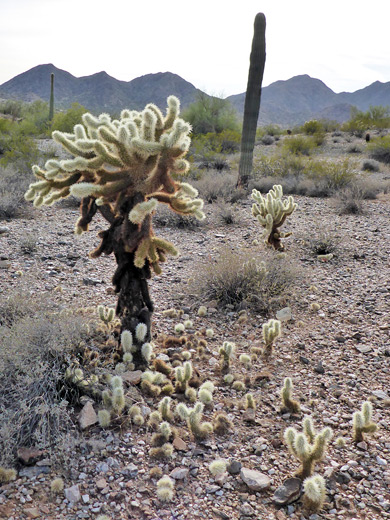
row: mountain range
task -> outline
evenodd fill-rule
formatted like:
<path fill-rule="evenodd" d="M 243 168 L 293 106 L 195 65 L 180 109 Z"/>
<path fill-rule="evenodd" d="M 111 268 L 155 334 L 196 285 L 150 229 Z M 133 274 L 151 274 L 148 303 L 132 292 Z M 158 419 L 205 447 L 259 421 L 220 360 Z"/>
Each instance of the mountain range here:
<path fill-rule="evenodd" d="M 92 75 L 78 78 L 66 71 L 56 68 L 52 63 L 37 66 L 14 77 L 0 86 L 0 99 L 18 99 L 29 102 L 39 99 L 48 101 L 50 96 L 50 74 L 55 73 L 55 109 L 65 109 L 70 107 L 72 103 L 78 102 L 94 113 L 106 112 L 118 113 L 124 108 L 141 109 L 151 101 L 162 108 L 166 107 L 166 98 L 172 94 L 177 96 L 184 108 L 196 100 L 197 94 L 201 91 L 193 85 L 179 76 L 170 72 L 148 74 L 134 79 L 128 82 L 115 79 L 103 71 Z M 301 124 L 307 120 L 323 118 L 342 122 L 349 119 L 351 106 L 355 106 L 361 110 L 366 110 L 372 105 L 390 106 L 390 82 L 382 83 L 377 81 L 366 87 L 351 93 L 346 92 L 335 93 L 320 80 L 306 75 L 300 75 L 287 80 L 277 81 L 262 89 L 261 105 L 259 125 L 274 124 L 285 126 Z M 240 118 L 244 112 L 245 92 L 227 97 L 237 111 Z"/>

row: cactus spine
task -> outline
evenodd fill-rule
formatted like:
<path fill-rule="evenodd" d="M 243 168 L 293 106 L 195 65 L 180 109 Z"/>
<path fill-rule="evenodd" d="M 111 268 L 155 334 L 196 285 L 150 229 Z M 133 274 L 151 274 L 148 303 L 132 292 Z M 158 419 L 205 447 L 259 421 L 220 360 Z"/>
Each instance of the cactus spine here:
<path fill-rule="evenodd" d="M 292 399 L 292 394 L 293 386 L 291 378 L 285 378 L 283 387 L 281 391 L 282 411 L 286 410 L 292 413 L 300 413 L 300 406 L 297 401 Z"/>
<path fill-rule="evenodd" d="M 315 432 L 311 417 L 305 417 L 303 421 L 303 433 L 298 433 L 296 429 L 292 427 L 287 428 L 284 433 L 284 438 L 291 453 L 301 461 L 301 466 L 296 473 L 297 477 L 304 479 L 311 476 L 316 462 L 322 460 L 328 443 L 332 436 L 332 431 L 329 427 L 325 428 L 319 433 Z"/>
<path fill-rule="evenodd" d="M 258 118 L 260 109 L 261 93 L 261 89 L 264 71 L 266 54 L 265 35 L 266 21 L 263 13 L 258 13 L 255 18 L 254 25 L 254 33 L 250 58 L 250 64 L 244 110 L 243 128 L 242 133 L 238 185 L 243 187 L 247 186 L 252 169 L 253 163 L 253 154 Z"/>
<path fill-rule="evenodd" d="M 320 511 L 323 507 L 326 497 L 326 488 L 325 481 L 323 477 L 319 475 L 315 475 L 304 480 L 303 487 L 304 492 L 303 499 L 303 504 L 306 509 L 310 512 L 314 513 Z"/>
<path fill-rule="evenodd" d="M 263 352 L 264 358 L 268 358 L 272 355 L 274 342 L 281 334 L 281 322 L 278 320 L 271 319 L 262 326 L 263 338 L 265 345 Z"/>
<path fill-rule="evenodd" d="M 363 433 L 374 433 L 378 428 L 377 424 L 372 422 L 372 406 L 371 402 L 367 401 L 363 403 L 361 411 L 355 412 L 353 415 L 353 440 L 355 443 L 362 442 L 364 439 Z"/>

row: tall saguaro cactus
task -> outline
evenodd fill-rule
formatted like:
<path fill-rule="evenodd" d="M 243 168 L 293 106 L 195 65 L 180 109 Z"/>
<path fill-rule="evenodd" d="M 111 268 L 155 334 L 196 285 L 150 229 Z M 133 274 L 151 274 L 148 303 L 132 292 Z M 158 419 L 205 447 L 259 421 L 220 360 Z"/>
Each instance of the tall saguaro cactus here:
<path fill-rule="evenodd" d="M 43 169 L 34 165 L 33 171 L 38 180 L 30 186 L 24 198 L 34 201 L 34 206 L 49 205 L 72 194 L 81 198 L 81 215 L 76 224 L 75 230 L 76 234 L 84 233 L 98 210 L 109 224 L 108 229 L 99 233 L 101 244 L 91 253 L 92 257 L 114 253 L 117 263 L 117 268 L 113 277 L 113 283 L 118 296 L 116 314 L 121 318 L 122 330 L 128 330 L 136 337 L 135 331 L 140 322 L 148 327 L 143 343 L 150 340 L 151 315 L 153 308 L 149 293 L 147 280 L 151 277 L 151 269 L 157 274 L 161 273 L 160 263 L 166 261 L 166 253 L 175 256 L 179 253 L 173 244 L 154 235 L 152 227 L 152 216 L 159 202 L 166 204 L 175 212 L 194 216 L 200 220 L 204 218 L 203 201 L 197 198 L 197 192 L 190 184 L 173 180 L 171 173 L 185 174 L 190 166 L 184 158 L 189 148 L 191 127 L 179 117 L 180 100 L 170 95 L 166 117 L 154 104 L 148 104 L 142 112 L 123 110 L 119 120 L 112 120 L 108 114 L 101 114 L 98 118 L 86 112 L 82 117 L 83 124 L 77 124 L 71 134 L 54 131 L 52 137 L 75 157 L 69 160 L 48 160 Z M 143 364 L 140 342 L 133 354 L 133 361 L 136 367 Z"/>
<path fill-rule="evenodd" d="M 255 141 L 258 117 L 259 116 L 261 96 L 261 90 L 265 64 L 266 54 L 265 35 L 266 21 L 263 13 L 258 13 L 255 18 L 254 27 L 254 33 L 250 58 L 250 64 L 244 110 L 243 128 L 241 142 L 241 150 L 239 168 L 239 175 L 237 185 L 243 187 L 247 186 L 252 169 L 253 163 L 253 152 Z"/>
<path fill-rule="evenodd" d="M 50 95 L 49 114 L 49 121 L 51 121 L 53 120 L 54 112 L 54 73 L 51 73 L 51 86 Z"/>

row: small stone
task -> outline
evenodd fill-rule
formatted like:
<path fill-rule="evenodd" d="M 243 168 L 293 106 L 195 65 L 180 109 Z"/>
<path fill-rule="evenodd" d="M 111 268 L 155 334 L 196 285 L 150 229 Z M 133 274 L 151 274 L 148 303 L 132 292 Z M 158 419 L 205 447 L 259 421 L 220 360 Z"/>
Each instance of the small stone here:
<path fill-rule="evenodd" d="M 25 508 L 23 511 L 26 516 L 31 519 L 36 519 L 41 517 L 41 513 L 40 512 L 37 508 L 33 507 L 35 508 Z"/>
<path fill-rule="evenodd" d="M 96 482 L 96 487 L 99 489 L 103 489 L 107 487 L 107 481 L 103 478 L 102 478 L 97 481 Z"/>
<path fill-rule="evenodd" d="M 83 430 L 97 423 L 97 415 L 92 404 L 89 400 L 84 406 L 81 411 L 79 417 L 79 424 L 82 430 Z"/>
<path fill-rule="evenodd" d="M 369 345 L 363 345 L 359 346 L 355 346 L 356 350 L 358 350 L 360 353 L 365 354 L 371 351 L 372 349 L 373 348 Z"/>
<path fill-rule="evenodd" d="M 44 451 L 35 448 L 21 447 L 17 449 L 17 454 L 19 461 L 23 463 L 22 464 L 30 466 L 31 465 L 35 464 L 38 460 L 42 458 L 45 453 Z"/>
<path fill-rule="evenodd" d="M 189 469 L 187 468 L 176 468 L 170 473 L 170 477 L 176 480 L 183 480 L 188 477 Z"/>
<path fill-rule="evenodd" d="M 239 509 L 240 514 L 246 517 L 251 516 L 255 516 L 255 511 L 251 505 L 247 503 L 244 503 Z"/>
<path fill-rule="evenodd" d="M 381 390 L 376 390 L 372 391 L 372 394 L 379 399 L 382 400 L 388 399 L 389 397 L 386 392 L 385 392 Z"/>
<path fill-rule="evenodd" d="M 318 361 L 320 362 L 314 367 L 314 371 L 319 374 L 324 374 L 325 372 L 325 370 L 322 364 L 322 361 Z"/>
<path fill-rule="evenodd" d="M 284 484 L 277 489 L 274 494 L 273 500 L 276 505 L 281 506 L 287 505 L 299 499 L 301 492 L 302 481 L 298 478 L 289 478 L 283 483 Z"/>
<path fill-rule="evenodd" d="M 129 384 L 135 385 L 139 384 L 141 380 L 142 372 L 141 370 L 137 370 L 135 371 L 130 371 L 124 372 L 121 376 L 123 381 Z"/>
<path fill-rule="evenodd" d="M 367 449 L 367 443 L 364 441 L 357 443 L 356 447 L 357 446 L 360 449 L 364 451 L 368 450 Z"/>
<path fill-rule="evenodd" d="M 36 466 L 31 466 L 23 468 L 20 469 L 18 473 L 19 477 L 23 477 L 30 478 L 36 477 L 41 474 L 48 474 L 51 472 L 51 468 L 48 466 L 40 466 L 34 465 Z"/>
<path fill-rule="evenodd" d="M 5 226 L 0 226 L 0 235 L 4 234 L 9 233 L 10 230 L 11 229 Z"/>
<path fill-rule="evenodd" d="M 292 319 L 292 314 L 291 309 L 290 307 L 286 307 L 276 312 L 276 318 L 281 321 L 283 322 L 288 321 Z"/>
<path fill-rule="evenodd" d="M 309 359 L 303 356 L 299 356 L 299 360 L 304 364 L 308 365 L 310 363 Z"/>
<path fill-rule="evenodd" d="M 256 470 L 252 470 L 248 468 L 243 467 L 240 472 L 240 477 L 249 488 L 254 491 L 260 491 L 265 490 L 269 488 L 271 484 L 270 480 L 268 476 Z"/>
<path fill-rule="evenodd" d="M 105 462 L 101 462 L 97 464 L 96 469 L 97 472 L 106 473 L 109 471 L 109 467 L 107 463 Z"/>
<path fill-rule="evenodd" d="M 248 423 L 255 423 L 255 410 L 251 408 L 248 408 L 243 414 L 243 420 Z"/>
<path fill-rule="evenodd" d="M 64 489 L 65 498 L 72 504 L 79 502 L 81 500 L 81 496 L 80 492 L 79 487 L 78 485 L 74 485 L 74 486 Z"/>
<path fill-rule="evenodd" d="M 0 260 L 0 269 L 9 269 L 11 266 L 11 262 L 10 262 L 6 260 Z"/>
<path fill-rule="evenodd" d="M 227 467 L 227 471 L 231 474 L 238 474 L 240 471 L 242 466 L 241 462 L 231 459 Z"/>
<path fill-rule="evenodd" d="M 188 447 L 186 443 L 179 437 L 175 437 L 172 443 L 174 447 L 177 451 L 187 451 L 188 449 Z"/>

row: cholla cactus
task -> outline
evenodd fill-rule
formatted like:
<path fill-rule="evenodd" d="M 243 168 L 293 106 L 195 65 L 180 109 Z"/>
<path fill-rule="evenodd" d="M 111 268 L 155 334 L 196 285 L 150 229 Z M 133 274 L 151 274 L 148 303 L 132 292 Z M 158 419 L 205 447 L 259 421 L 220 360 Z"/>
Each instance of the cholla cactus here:
<path fill-rule="evenodd" d="M 173 419 L 173 415 L 171 410 L 170 407 L 172 399 L 168 396 L 165 396 L 160 402 L 158 406 L 158 411 L 160 412 L 161 416 L 164 421 L 172 421 Z"/>
<path fill-rule="evenodd" d="M 190 125 L 179 117 L 180 101 L 174 96 L 169 96 L 166 117 L 154 104 L 148 104 L 142 112 L 123 110 L 119 119 L 112 120 L 108 114 L 101 114 L 98 118 L 86 112 L 82 117 L 82 124 L 76 124 L 72 133 L 53 132 L 52 138 L 74 156 L 71 160 L 48 160 L 43 168 L 34 165 L 33 172 L 38 181 L 31 184 L 25 196 L 26 200 L 33 201 L 35 206 L 50 205 L 71 195 L 81 198 L 81 215 L 74 227 L 77 235 L 88 230 L 89 225 L 98 210 L 107 221 L 110 228 L 99 233 L 101 244 L 91 253 L 92 257 L 114 253 L 117 263 L 117 268 L 113 278 L 114 289 L 119 295 L 115 314 L 122 320 L 122 330 L 134 331 L 139 322 L 147 326 L 146 342 L 150 341 L 150 321 L 153 308 L 148 289 L 147 281 L 151 276 L 151 269 L 157 274 L 161 273 L 160 263 L 165 261 L 167 254 L 175 256 L 179 253 L 174 245 L 164 239 L 155 236 L 152 227 L 152 217 L 159 202 L 163 203 L 179 214 L 192 215 L 201 220 L 205 217 L 202 210 L 203 201 L 197 197 L 198 193 L 190 184 L 174 180 L 171 174 L 182 175 L 188 171 L 190 165 L 184 158 L 190 146 Z M 134 359 L 135 365 L 142 365 L 142 358 L 135 353 Z"/>
<path fill-rule="evenodd" d="M 265 345 L 265 347 L 263 351 L 263 355 L 267 358 L 271 356 L 273 351 L 273 346 L 274 342 L 281 334 L 281 322 L 278 320 L 270 319 L 267 323 L 263 324 L 262 330 L 263 334 L 263 338 Z"/>
<path fill-rule="evenodd" d="M 292 413 L 300 413 L 300 406 L 298 401 L 292 399 L 292 394 L 293 386 L 291 378 L 288 377 L 284 379 L 284 383 L 283 387 L 281 391 L 282 411 L 288 411 Z"/>
<path fill-rule="evenodd" d="M 258 190 L 253 189 L 251 197 L 255 202 L 252 207 L 252 214 L 265 229 L 264 234 L 266 243 L 270 245 L 277 250 L 283 250 L 281 239 L 290 236 L 292 233 L 283 233 L 279 231 L 279 227 L 284 223 L 287 217 L 293 213 L 297 206 L 292 196 L 289 196 L 286 201 L 282 202 L 283 190 L 282 185 L 274 185 L 264 198 Z"/>
<path fill-rule="evenodd" d="M 303 433 L 298 433 L 296 429 L 292 427 L 287 428 L 284 433 L 284 438 L 291 453 L 302 462 L 301 466 L 296 473 L 297 477 L 304 479 L 311 476 L 316 462 L 322 460 L 328 443 L 332 436 L 332 431 L 329 427 L 325 428 L 319 433 L 315 432 L 311 417 L 305 417 L 303 421 Z"/>
<path fill-rule="evenodd" d="M 236 347 L 234 343 L 226 341 L 225 341 L 222 346 L 219 350 L 219 353 L 221 357 L 221 370 L 223 374 L 229 371 L 231 359 L 234 357 Z"/>
<path fill-rule="evenodd" d="M 219 459 L 215 460 L 209 464 L 209 470 L 211 474 L 215 477 L 221 476 L 222 475 L 226 472 L 227 468 L 226 461 L 222 459 Z"/>
<path fill-rule="evenodd" d="M 190 361 L 186 361 L 182 367 L 176 367 L 175 369 L 176 387 L 176 391 L 181 393 L 185 393 L 187 389 L 189 380 L 191 379 L 193 371 L 192 365 Z"/>
<path fill-rule="evenodd" d="M 321 510 L 324 504 L 326 496 L 326 486 L 324 478 L 318 475 L 305 479 L 303 486 L 304 493 L 303 498 L 303 502 L 304 506 L 309 512 L 313 513 L 317 512 Z"/>
<path fill-rule="evenodd" d="M 353 415 L 353 440 L 355 443 L 362 442 L 364 439 L 363 433 L 374 433 L 378 428 L 377 424 L 372 422 L 372 413 L 373 411 L 371 402 L 367 401 L 363 403 L 361 411 L 355 412 Z"/>
<path fill-rule="evenodd" d="M 174 482 L 170 477 L 166 476 L 163 476 L 157 483 L 157 494 L 158 498 L 162 501 L 171 501 L 173 498 Z"/>
<path fill-rule="evenodd" d="M 208 437 L 213 431 L 213 427 L 211 423 L 207 422 L 201 422 L 204 406 L 202 402 L 197 402 L 193 408 L 189 408 L 185 405 L 183 403 L 179 403 L 176 408 L 176 412 L 180 418 L 187 421 L 187 424 L 190 430 L 196 439 L 204 439 Z"/>

